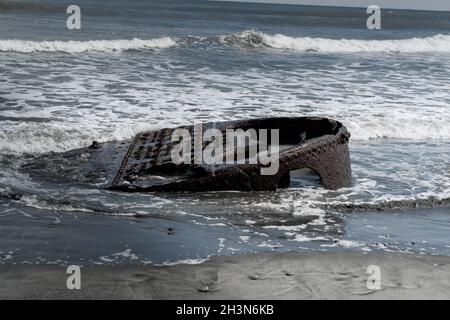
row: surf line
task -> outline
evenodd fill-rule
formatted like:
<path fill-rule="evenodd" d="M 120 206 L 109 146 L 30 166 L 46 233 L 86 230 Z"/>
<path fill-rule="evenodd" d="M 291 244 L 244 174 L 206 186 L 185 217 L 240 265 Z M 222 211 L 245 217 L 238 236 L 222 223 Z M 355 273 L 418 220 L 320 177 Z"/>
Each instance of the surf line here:
<path fill-rule="evenodd" d="M 261 175 L 276 175 L 279 169 L 279 129 L 270 129 L 270 145 L 268 137 L 268 129 L 260 129 L 258 130 L 251 128 L 244 130 L 240 128 L 232 129 L 226 129 L 224 132 L 216 128 L 210 128 L 204 131 L 202 124 L 195 124 L 193 130 L 193 139 L 190 131 L 185 128 L 178 128 L 172 131 L 171 140 L 175 144 L 171 152 L 171 158 L 173 163 L 177 165 L 193 163 L 197 165 L 221 165 L 225 163 L 230 165 L 239 164 L 262 164 L 260 171 Z"/>

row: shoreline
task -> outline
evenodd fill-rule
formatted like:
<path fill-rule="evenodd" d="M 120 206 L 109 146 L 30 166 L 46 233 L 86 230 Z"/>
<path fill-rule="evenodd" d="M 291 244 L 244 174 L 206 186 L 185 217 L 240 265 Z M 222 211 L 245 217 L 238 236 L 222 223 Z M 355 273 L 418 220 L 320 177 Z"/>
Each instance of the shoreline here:
<path fill-rule="evenodd" d="M 250 254 L 230 256 L 216 256 L 205 262 L 193 265 L 183 264 L 171 266 L 141 266 L 132 264 L 116 266 L 94 266 L 81 268 L 81 290 L 69 290 L 66 285 L 68 276 L 65 267 L 50 265 L 0 265 L 0 299 L 180 299 L 189 300 L 246 299 L 408 299 L 450 299 L 450 257 L 399 253 L 300 253 L 290 252 L 284 253 Z M 380 290 L 367 289 L 367 280 L 370 276 L 367 269 L 371 266 L 378 266 L 380 271 Z"/>

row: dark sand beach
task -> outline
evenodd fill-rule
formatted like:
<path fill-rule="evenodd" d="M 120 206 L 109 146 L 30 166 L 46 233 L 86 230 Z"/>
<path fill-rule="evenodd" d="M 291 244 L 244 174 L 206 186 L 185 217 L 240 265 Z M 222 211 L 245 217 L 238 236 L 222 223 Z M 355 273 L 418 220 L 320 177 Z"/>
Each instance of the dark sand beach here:
<path fill-rule="evenodd" d="M 392 253 L 369 254 L 357 253 L 324 254 L 310 253 L 283 253 L 281 254 L 256 254 L 216 257 L 206 262 L 195 265 L 180 265 L 159 267 L 133 265 L 84 267 L 81 272 L 81 290 L 68 290 L 66 286 L 67 275 L 65 267 L 46 265 L 0 265 L 0 299 L 185 299 L 189 300 L 206 299 L 406 299 L 448 299 L 450 295 L 450 257 Z M 367 288 L 367 268 L 372 265 L 379 266 L 381 273 L 381 290 L 371 290 Z"/>

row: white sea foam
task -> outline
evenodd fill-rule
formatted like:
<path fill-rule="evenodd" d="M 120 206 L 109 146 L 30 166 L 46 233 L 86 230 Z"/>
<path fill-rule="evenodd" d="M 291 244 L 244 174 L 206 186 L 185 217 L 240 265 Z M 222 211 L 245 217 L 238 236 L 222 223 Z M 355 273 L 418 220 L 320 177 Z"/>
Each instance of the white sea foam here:
<path fill-rule="evenodd" d="M 0 256 L 0 261 L 4 261 L 11 260 L 13 259 L 12 255 L 11 255 L 7 254 L 9 255 Z"/>
<path fill-rule="evenodd" d="M 391 139 L 414 140 L 450 140 L 450 127 L 448 124 L 448 116 L 444 115 L 444 118 L 439 118 L 440 112 L 433 116 L 420 119 L 421 113 L 415 115 L 411 114 L 405 114 L 404 117 L 398 117 L 394 115 L 389 119 L 387 118 L 379 119 L 369 116 L 365 119 L 361 117 L 354 119 L 342 119 L 348 129 L 351 133 L 354 140 L 365 141 L 375 139 Z"/>
<path fill-rule="evenodd" d="M 80 207 L 76 208 L 68 204 L 52 203 L 44 199 L 42 199 L 35 195 L 23 195 L 18 202 L 25 206 L 35 208 L 35 209 L 46 210 L 62 211 L 71 212 L 78 212 L 93 213 L 94 211 L 90 209 Z"/>
<path fill-rule="evenodd" d="M 127 139 L 133 136 L 140 131 L 152 128 L 154 127 L 147 124 L 137 124 L 136 126 L 120 125 L 115 127 L 113 131 L 104 131 L 100 128 L 91 127 L 77 128 L 73 123 L 46 123 L 46 124 L 22 122 L 4 131 L 0 129 L 0 151 L 4 151 L 12 153 L 34 153 L 59 152 L 90 145 L 93 140 L 101 142 Z M 8 124 L 4 121 L 5 129 L 6 129 Z"/>
<path fill-rule="evenodd" d="M 239 236 L 239 239 L 243 242 L 248 242 L 250 240 L 250 236 Z"/>
<path fill-rule="evenodd" d="M 24 122 L 17 124 L 3 122 L 4 128 L 0 129 L 0 151 L 16 153 L 43 153 L 51 151 L 59 152 L 90 145 L 93 140 L 101 142 L 115 140 L 129 139 L 135 134 L 143 130 L 152 130 L 165 126 L 156 122 L 153 126 L 149 122 L 143 123 L 135 119 L 129 125 L 123 124 L 103 127 L 101 123 L 96 127 L 79 126 L 69 123 L 28 123 Z M 391 112 L 391 117 L 358 116 L 353 118 L 343 115 L 340 119 L 348 129 L 352 136 L 353 141 L 365 141 L 373 139 L 430 140 L 450 140 L 449 116 L 438 110 L 437 114 L 420 119 L 421 114 L 407 114 L 403 117 L 398 116 Z"/>
<path fill-rule="evenodd" d="M 327 239 L 328 238 L 322 237 L 313 237 L 311 238 L 301 234 L 296 234 L 294 238 L 290 241 L 304 242 L 315 241 L 326 241 Z"/>
<path fill-rule="evenodd" d="M 358 248 L 366 246 L 366 244 L 358 241 L 351 240 L 347 240 L 337 239 L 335 243 L 331 244 L 322 244 L 321 247 L 335 247 L 354 248 Z"/>
<path fill-rule="evenodd" d="M 132 253 L 131 249 L 127 249 L 122 252 L 120 252 L 112 254 L 112 256 L 117 257 L 121 257 L 126 258 L 132 260 L 137 260 L 138 258 L 138 256 L 136 254 Z"/>
<path fill-rule="evenodd" d="M 209 260 L 207 259 L 203 259 L 197 258 L 199 259 L 183 259 L 176 261 L 170 261 L 164 262 L 160 264 L 155 264 L 155 266 L 173 266 L 181 264 L 195 265 L 204 263 L 205 262 Z"/>
<path fill-rule="evenodd" d="M 332 52 L 337 53 L 376 52 L 422 53 L 427 52 L 450 52 L 450 36 L 439 34 L 431 37 L 387 40 L 371 40 L 349 39 L 332 39 L 304 37 L 293 37 L 281 34 L 271 35 L 261 32 L 249 30 L 243 32 L 221 37 L 221 41 L 225 43 L 256 47 L 265 47 L 290 50 L 324 52 L 328 53 Z"/>
<path fill-rule="evenodd" d="M 142 39 L 134 38 L 130 40 L 123 39 L 115 40 L 101 40 L 79 41 L 69 40 L 71 41 L 40 41 L 18 40 L 0 40 L 0 51 L 7 52 L 34 53 L 32 52 L 52 52 L 79 53 L 92 51 L 103 52 L 117 52 L 129 50 L 156 49 L 164 49 L 176 45 L 175 41 L 168 37 L 163 37 L 161 38 L 144 40 Z"/>
<path fill-rule="evenodd" d="M 101 141 L 127 139 L 139 131 L 202 121 L 271 116 L 326 116 L 342 121 L 352 134 L 351 141 L 377 139 L 436 140 L 450 140 L 450 113 L 447 108 L 450 96 L 443 86 L 445 79 L 421 72 L 409 72 L 401 82 L 392 77 L 374 78 L 372 72 L 355 70 L 339 65 L 329 70 L 301 70 L 295 73 L 282 71 L 263 73 L 258 70 L 248 70 L 246 74 L 224 74 L 213 72 L 206 72 L 199 77 L 196 72 L 162 73 L 153 71 L 141 81 L 129 82 L 126 76 L 97 73 L 83 65 L 61 71 L 48 71 L 48 63 L 30 63 L 21 70 L 28 70 L 29 74 L 44 73 L 44 79 L 24 78 L 20 76 L 20 85 L 13 77 L 17 69 L 6 64 L 6 82 L 2 83 L 3 97 L 8 102 L 12 101 L 17 105 L 0 110 L 0 116 L 5 117 L 0 128 L 0 151 L 20 153 L 41 153 L 51 151 L 63 151 L 73 148 L 87 146 L 94 140 Z M 208 83 L 218 83 L 228 90 L 224 91 L 211 87 Z M 178 82 L 180 87 L 167 86 L 168 82 Z M 121 90 L 120 94 L 110 88 L 112 84 Z M 66 82 L 57 81 L 60 76 L 67 78 Z M 29 117 L 38 121 L 27 121 Z M 72 76 L 75 69 L 77 77 Z M 41 83 L 48 83 L 44 88 Z M 324 71 L 327 76 L 324 81 Z"/>
<path fill-rule="evenodd" d="M 301 225 L 275 225 L 265 226 L 262 228 L 267 229 L 274 229 L 284 231 L 289 231 L 296 232 L 304 230 L 307 226 L 308 225 L 305 224 Z"/>

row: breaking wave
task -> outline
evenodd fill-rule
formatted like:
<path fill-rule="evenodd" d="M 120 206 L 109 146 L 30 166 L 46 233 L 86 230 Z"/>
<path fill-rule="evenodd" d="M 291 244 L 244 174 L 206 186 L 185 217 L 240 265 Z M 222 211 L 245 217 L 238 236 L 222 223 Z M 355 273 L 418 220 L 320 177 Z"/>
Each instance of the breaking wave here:
<path fill-rule="evenodd" d="M 144 40 L 136 38 L 129 40 L 101 40 L 79 41 L 40 41 L 18 40 L 0 40 L 0 52 L 18 52 L 22 53 L 45 52 L 53 52 L 78 53 L 94 51 L 99 52 L 119 52 L 129 50 L 160 49 L 168 48 L 177 45 L 175 41 L 169 37 L 164 37 L 160 38 Z"/>
<path fill-rule="evenodd" d="M 348 39 L 334 39 L 301 37 L 292 37 L 281 34 L 271 35 L 257 31 L 250 30 L 242 32 L 220 37 L 220 41 L 224 44 L 255 48 L 269 48 L 302 51 L 347 53 L 363 52 L 387 52 L 410 53 L 435 52 L 450 52 L 450 35 L 444 35 L 440 34 L 430 37 L 393 40 L 370 40 Z"/>
<path fill-rule="evenodd" d="M 450 53 L 450 35 L 439 34 L 431 37 L 388 40 L 333 39 L 304 37 L 293 37 L 281 34 L 270 35 L 262 32 L 248 30 L 242 32 L 210 38 L 189 38 L 179 39 L 180 44 L 188 46 L 200 43 L 205 44 L 216 44 L 238 46 L 245 48 L 267 48 L 311 52 L 334 53 L 384 53 L 431 53 L 435 52 Z M 41 41 L 19 40 L 0 40 L 0 52 L 17 52 L 21 53 L 48 52 L 80 53 L 87 52 L 118 52 L 132 50 L 165 49 L 177 45 L 176 41 L 168 36 L 159 38 L 143 40 L 138 38 L 131 39 L 75 41 Z"/>

